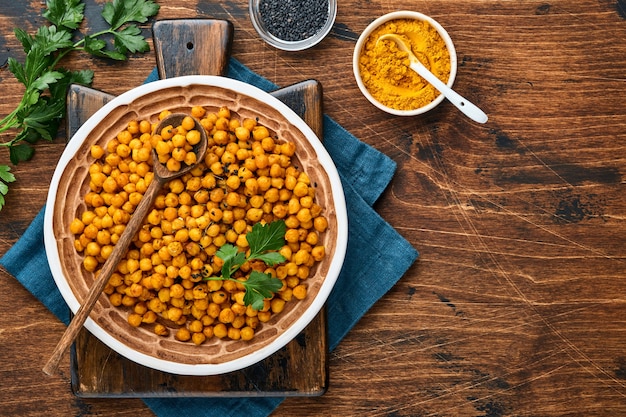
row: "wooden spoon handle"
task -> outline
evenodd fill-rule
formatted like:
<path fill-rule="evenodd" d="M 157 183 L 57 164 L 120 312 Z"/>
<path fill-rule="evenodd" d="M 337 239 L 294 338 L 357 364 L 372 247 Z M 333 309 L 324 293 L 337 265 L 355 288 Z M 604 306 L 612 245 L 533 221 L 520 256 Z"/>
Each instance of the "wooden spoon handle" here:
<path fill-rule="evenodd" d="M 86 298 L 83 302 L 63 334 L 50 358 L 43 368 L 44 373 L 51 375 L 55 373 L 65 352 L 73 342 L 90 314 L 91 311 L 102 293 L 108 282 L 111 275 L 126 252 L 133 238 L 141 226 L 145 217 L 152 206 L 156 197 L 163 186 L 165 181 L 160 178 L 155 176 L 144 194 L 110 255 L 99 272 Z"/>

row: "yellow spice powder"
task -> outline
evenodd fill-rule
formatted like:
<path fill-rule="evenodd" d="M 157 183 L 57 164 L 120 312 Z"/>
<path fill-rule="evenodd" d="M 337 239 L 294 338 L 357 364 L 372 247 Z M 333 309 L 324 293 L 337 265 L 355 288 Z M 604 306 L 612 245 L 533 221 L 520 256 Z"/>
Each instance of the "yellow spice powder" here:
<path fill-rule="evenodd" d="M 384 23 L 371 34 L 365 43 L 360 56 L 359 65 L 362 81 L 372 96 L 381 103 L 389 107 L 399 110 L 413 110 L 424 106 L 433 101 L 440 93 L 415 72 L 409 68 L 408 54 L 400 50 L 394 42 L 386 40 L 377 43 L 378 38 L 384 34 L 391 33 L 405 36 L 410 42 L 412 51 L 420 61 L 434 74 L 446 84 L 450 76 L 451 61 L 449 52 L 442 37 L 428 22 L 408 19 L 398 19 Z"/>

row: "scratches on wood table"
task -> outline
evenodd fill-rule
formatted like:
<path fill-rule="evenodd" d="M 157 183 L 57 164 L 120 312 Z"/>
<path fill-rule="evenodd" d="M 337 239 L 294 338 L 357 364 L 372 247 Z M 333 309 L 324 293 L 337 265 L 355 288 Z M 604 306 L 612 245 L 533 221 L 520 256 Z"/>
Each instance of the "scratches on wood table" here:
<path fill-rule="evenodd" d="M 626 18 L 624 1 L 568 0 L 511 2 L 476 1 L 340 1 L 336 23 L 329 37 L 310 51 L 291 53 L 275 50 L 260 41 L 247 16 L 247 1 L 173 0 L 163 3 L 159 19 L 209 17 L 231 20 L 235 28 L 232 56 L 281 87 L 312 78 L 324 86 L 324 111 L 358 138 L 391 157 L 398 164 L 394 179 L 374 208 L 420 252 L 420 258 L 330 354 L 329 389 L 321 398 L 287 398 L 272 415 L 276 417 L 291 416 L 613 416 L 626 414 L 626 199 L 625 187 L 626 157 Z M 359 92 L 352 73 L 352 54 L 358 34 L 377 16 L 403 8 L 430 14 L 444 26 L 454 40 L 460 64 L 454 88 L 489 114 L 487 125 L 474 125 L 445 100 L 436 110 L 417 118 L 397 118 L 375 110 Z M 68 376 L 43 380 L 40 369 L 64 327 L 9 275 L 0 271 L 0 347 L 4 355 L 0 379 L 13 382 L 0 392 L 0 413 L 34 416 L 153 416 L 141 400 L 86 400 L 71 395 Z M 43 205 L 54 167 L 63 149 L 63 139 L 38 145 L 34 161 L 13 168 L 19 180 L 13 185 L 8 206 L 0 212 L 0 256 L 11 247 Z M 142 82 L 155 65 L 153 53 L 122 63 L 109 65 L 75 54 L 67 60 L 70 67 L 95 69 L 94 88 L 116 95 Z M 40 24 L 41 3 L 0 0 L 0 64 L 21 51 L 11 31 L 15 25 L 34 28 Z M 7 114 L 20 97 L 20 86 L 3 66 L 0 77 L 5 96 L 0 106 L 0 114 Z M 87 8 L 92 14 L 97 0 L 87 0 Z"/>

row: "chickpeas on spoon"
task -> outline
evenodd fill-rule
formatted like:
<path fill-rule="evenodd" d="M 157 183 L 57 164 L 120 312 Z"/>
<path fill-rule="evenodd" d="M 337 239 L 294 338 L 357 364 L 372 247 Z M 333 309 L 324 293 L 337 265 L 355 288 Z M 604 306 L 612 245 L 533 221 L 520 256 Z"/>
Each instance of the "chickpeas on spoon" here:
<path fill-rule="evenodd" d="M 169 126 L 175 127 L 190 123 L 189 118 L 193 121 L 194 126 L 192 130 L 196 130 L 200 133 L 199 141 L 193 145 L 193 152 L 196 157 L 194 163 L 183 163 L 179 166 L 172 164 L 165 165 L 160 159 L 156 149 L 153 149 L 152 154 L 154 177 L 136 208 L 113 250 L 98 274 L 86 298 L 71 321 L 43 369 L 44 373 L 51 376 L 56 371 L 65 352 L 74 341 L 107 284 L 112 274 L 128 248 L 133 238 L 141 226 L 160 191 L 166 183 L 189 172 L 202 162 L 208 146 L 208 141 L 206 133 L 199 121 L 186 114 L 174 113 L 161 120 L 156 128 L 156 132 L 160 132 L 165 128 Z"/>
<path fill-rule="evenodd" d="M 487 123 L 488 117 L 482 110 L 449 87 L 436 76 L 427 69 L 412 52 L 411 47 L 407 40 L 403 37 L 396 34 L 387 33 L 378 38 L 377 43 L 383 40 L 388 40 L 393 41 L 397 45 L 399 49 L 407 53 L 410 64 L 409 67 L 428 82 L 442 94 L 456 107 L 467 116 L 478 123 Z"/>

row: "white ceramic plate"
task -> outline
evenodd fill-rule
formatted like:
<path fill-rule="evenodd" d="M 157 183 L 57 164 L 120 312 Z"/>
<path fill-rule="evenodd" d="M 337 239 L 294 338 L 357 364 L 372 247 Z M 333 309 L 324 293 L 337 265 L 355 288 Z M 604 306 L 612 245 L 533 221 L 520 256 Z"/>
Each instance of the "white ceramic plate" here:
<path fill-rule="evenodd" d="M 194 105 L 202 105 L 215 111 L 224 104 L 241 117 L 260 116 L 259 122 L 277 133 L 282 138 L 297 143 L 296 155 L 302 168 L 318 186 L 316 197 L 329 221 L 329 228 L 322 237 L 328 256 L 313 268 L 308 281 L 308 295 L 305 300 L 287 303 L 287 308 L 262 326 L 251 342 L 221 340 L 214 337 L 201 346 L 155 335 L 151 329 L 131 327 L 126 320 L 127 312 L 111 305 L 104 294 L 94 308 L 84 327 L 112 349 L 131 360 L 148 367 L 175 374 L 192 375 L 214 375 L 238 370 L 254 364 L 279 350 L 300 333 L 322 308 L 335 283 L 341 269 L 346 251 L 348 222 L 343 191 L 336 168 L 327 151 L 308 125 L 288 107 L 276 98 L 251 85 L 227 78 L 214 76 L 188 76 L 158 81 L 140 86 L 115 98 L 98 111 L 81 127 L 70 141 L 60 159 L 52 179 L 46 205 L 44 237 L 47 255 L 55 282 L 71 310 L 75 313 L 86 296 L 94 276 L 81 268 L 82 259 L 73 248 L 74 237 L 69 230 L 70 221 L 85 209 L 83 198 L 88 187 L 88 167 L 92 161 L 89 150 L 92 144 L 105 144 L 131 120 L 151 117 L 153 121 L 161 110 L 186 111 Z"/>

